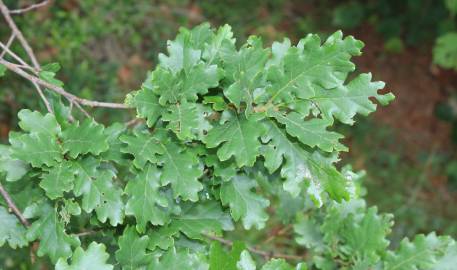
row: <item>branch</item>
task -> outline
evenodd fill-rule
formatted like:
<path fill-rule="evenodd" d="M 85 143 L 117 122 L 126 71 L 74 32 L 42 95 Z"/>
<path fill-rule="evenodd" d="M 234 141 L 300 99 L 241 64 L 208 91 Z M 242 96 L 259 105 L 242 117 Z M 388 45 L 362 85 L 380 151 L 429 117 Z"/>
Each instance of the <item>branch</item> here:
<path fill-rule="evenodd" d="M 101 231 L 99 230 L 87 230 L 89 231 L 85 231 L 77 233 L 72 234 L 73 236 L 80 237 L 90 236 L 98 233 L 99 232 Z"/>
<path fill-rule="evenodd" d="M 79 103 L 80 105 L 92 107 L 100 107 L 118 109 L 129 109 L 130 107 L 122 103 L 114 103 L 95 101 L 82 98 L 79 97 L 67 92 L 62 88 L 47 82 L 37 77 L 26 72 L 16 65 L 3 59 L 0 59 L 0 64 L 4 65 L 7 69 L 19 75 L 32 82 L 42 86 L 63 96 L 68 99 L 72 103 Z"/>
<path fill-rule="evenodd" d="M 11 197 L 7 191 L 4 188 L 0 183 L 0 193 L 6 202 L 9 208 L 10 208 L 20 221 L 25 227 L 29 227 L 30 225 L 30 224 L 27 219 L 23 216 L 21 212 L 17 207 L 13 201 Z"/>
<path fill-rule="evenodd" d="M 15 34 L 13 33 L 12 33 L 6 44 L 6 48 L 9 48 L 13 42 L 15 38 Z M 5 50 L 0 54 L 0 58 L 4 58 L 2 57 L 6 54 L 6 50 Z"/>
<path fill-rule="evenodd" d="M 12 35 L 5 48 L 2 46 L 4 50 L 0 58 L 2 58 L 4 53 L 8 51 L 10 55 L 15 56 L 15 54 L 9 51 L 8 47 L 10 46 L 13 41 L 15 37 L 17 37 L 22 46 L 31 60 L 35 69 L 39 70 L 40 66 L 32 49 L 15 23 L 11 18 L 9 9 L 5 5 L 2 0 L 0 0 L 0 10 L 12 31 Z M 40 87 L 37 83 L 33 82 L 33 84 L 37 91 L 40 97 L 44 103 L 49 113 L 53 114 L 52 108 L 49 102 L 43 93 L 42 89 Z M 15 57 L 22 65 L 28 66 L 20 57 Z M 32 5 L 29 10 L 37 7 L 37 5 Z M 47 4 L 47 0 L 42 3 Z"/>
<path fill-rule="evenodd" d="M 11 14 L 19 14 L 27 12 L 32 10 L 35 9 L 45 6 L 49 3 L 49 0 L 46 0 L 39 3 L 31 5 L 27 7 L 21 9 L 11 10 L 8 12 Z"/>
<path fill-rule="evenodd" d="M 278 253 L 270 252 L 258 249 L 254 247 L 247 247 L 248 250 L 252 253 L 257 254 L 267 259 L 267 260 L 271 258 L 280 258 L 290 260 L 295 260 L 297 261 L 306 259 L 305 258 L 305 256 L 291 255 Z M 208 234 L 203 234 L 209 239 L 217 241 L 225 245 L 229 246 L 233 246 L 233 241 L 229 240 L 223 238 Z"/>
<path fill-rule="evenodd" d="M 26 52 L 33 64 L 34 68 L 39 68 L 40 66 L 34 54 L 32 49 L 17 26 L 13 20 L 10 15 L 10 12 L 6 5 L 4 4 L 2 0 L 0 0 L 0 10 L 4 17 L 8 25 L 11 29 L 14 35 L 16 36 Z"/>

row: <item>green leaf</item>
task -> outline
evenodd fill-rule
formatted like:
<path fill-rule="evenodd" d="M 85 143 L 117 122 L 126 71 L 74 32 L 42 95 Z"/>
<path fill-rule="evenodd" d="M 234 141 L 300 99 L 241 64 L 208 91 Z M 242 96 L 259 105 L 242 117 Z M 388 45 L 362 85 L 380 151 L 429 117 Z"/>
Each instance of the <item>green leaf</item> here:
<path fill-rule="evenodd" d="M 347 151 L 347 148 L 339 142 L 339 139 L 343 138 L 343 135 L 335 132 L 328 131 L 327 128 L 333 124 L 329 120 L 316 118 L 305 121 L 299 113 L 294 112 L 284 115 L 281 113 L 272 111 L 268 114 L 274 117 L 279 122 L 285 125 L 287 133 L 297 138 L 302 143 L 311 147 L 317 146 L 324 151 L 328 152 L 337 151 Z"/>
<path fill-rule="evenodd" d="M 211 154 L 207 153 L 205 159 L 205 163 L 207 167 L 212 167 L 213 171 L 213 175 L 222 178 L 223 181 L 230 181 L 237 173 L 238 169 L 235 163 L 230 161 L 220 161 L 217 156 L 216 154 Z"/>
<path fill-rule="evenodd" d="M 131 93 L 127 95 L 125 103 L 128 105 L 136 108 L 138 117 L 145 118 L 149 127 L 152 127 L 160 117 L 164 108 L 159 103 L 159 98 L 154 93 L 151 89 L 143 88 L 141 90 Z"/>
<path fill-rule="evenodd" d="M 243 250 L 240 255 L 240 259 L 237 263 L 237 269 L 240 270 L 255 270 L 256 268 L 256 264 L 254 260 L 252 258 L 250 254 L 247 250 Z"/>
<path fill-rule="evenodd" d="M 281 176 L 287 180 L 283 183 L 284 190 L 290 192 L 293 196 L 297 196 L 303 188 L 303 181 L 308 180 L 309 184 L 308 192 L 311 196 L 314 202 L 319 206 L 323 204 L 322 192 L 327 192 L 332 199 L 339 201 L 345 199 L 349 199 L 349 193 L 346 188 L 347 184 L 347 180 L 330 164 L 324 161 L 319 155 L 310 153 L 305 150 L 297 143 L 291 141 L 284 131 L 280 128 L 271 120 L 262 122 L 267 129 L 266 135 L 263 137 L 263 141 L 268 142 L 269 146 L 264 150 L 265 164 L 269 171 L 273 172 L 281 167 Z"/>
<path fill-rule="evenodd" d="M 353 117 L 357 114 L 361 114 L 365 116 L 376 110 L 376 104 L 369 99 L 373 97 L 383 105 L 386 105 L 395 98 L 392 93 L 384 94 L 378 94 L 378 90 L 384 88 L 384 82 L 371 82 L 372 75 L 369 73 L 367 74 L 361 74 L 351 81 L 346 85 L 340 85 L 333 89 L 324 89 L 321 87 L 316 87 L 315 96 L 310 98 L 317 106 L 324 116 L 331 119 L 333 117 L 347 124 L 353 124 L 354 122 Z"/>
<path fill-rule="evenodd" d="M 222 111 L 226 110 L 228 105 L 226 103 L 223 97 L 221 96 L 204 96 L 203 104 L 212 104 L 212 106 L 213 110 L 218 111 Z"/>
<path fill-rule="evenodd" d="M 323 240 L 323 236 L 319 228 L 314 219 L 300 215 L 296 224 L 294 224 L 294 231 L 296 234 L 295 240 L 299 245 L 304 246 L 309 249 L 313 248 L 313 249 L 321 251 L 324 245 Z"/>
<path fill-rule="evenodd" d="M 309 34 L 305 39 L 300 40 L 299 44 L 295 47 L 290 47 L 284 55 L 275 56 L 283 61 L 282 65 L 272 65 L 268 71 L 268 79 L 272 82 L 270 87 L 267 88 L 267 92 L 271 95 L 270 101 L 274 104 L 293 101 L 295 98 L 306 99 L 314 96 L 314 90 L 316 86 L 320 86 L 326 89 L 331 89 L 343 84 L 347 77 L 348 73 L 354 70 L 355 66 L 350 60 L 352 56 L 360 55 L 360 51 L 363 46 L 362 42 L 356 40 L 351 36 L 342 39 L 342 32 L 338 31 L 331 35 L 322 46 L 321 41 L 318 35 Z"/>
<path fill-rule="evenodd" d="M 230 252 L 225 252 L 224 250 L 219 242 L 212 242 L 210 248 L 209 259 L 210 265 L 209 270 L 237 270 L 237 263 L 240 258 L 241 252 L 246 249 L 245 244 L 237 241 L 233 243 L 232 248 Z"/>
<path fill-rule="evenodd" d="M 443 35 L 436 39 L 436 42 L 433 49 L 433 62 L 444 68 L 457 70 L 457 49 L 455 45 L 457 41 L 457 32 L 449 32 Z"/>
<path fill-rule="evenodd" d="M 167 250 L 172 246 L 174 246 L 174 236 L 175 236 L 180 233 L 179 232 L 179 228 L 170 226 L 161 226 L 163 227 L 152 229 L 151 232 L 147 235 L 149 236 L 149 240 L 148 249 L 153 250 L 154 250 L 158 247 L 163 250 Z"/>
<path fill-rule="evenodd" d="M 56 265 L 56 270 L 77 270 L 88 269 L 107 270 L 111 270 L 115 267 L 105 262 L 109 259 L 109 255 L 110 254 L 106 253 L 106 249 L 104 245 L 93 242 L 88 247 L 87 251 L 84 251 L 81 247 L 77 247 L 71 258 L 71 265 L 68 265 L 66 259 L 59 259 Z"/>
<path fill-rule="evenodd" d="M 26 235 L 28 241 L 33 241 L 39 239 L 40 243 L 37 253 L 37 255 L 41 257 L 45 255 L 49 256 L 52 262 L 56 262 L 60 258 L 66 259 L 72 255 L 71 247 L 75 247 L 80 245 L 79 239 L 73 236 L 66 235 L 64 224 L 59 220 L 57 211 L 48 204 L 44 203 L 36 207 L 36 213 L 39 217 L 39 219 L 33 222 Z M 27 215 L 27 208 L 24 212 L 25 218 L 30 218 L 35 215 Z"/>
<path fill-rule="evenodd" d="M 378 215 L 376 207 L 371 207 L 367 211 L 361 219 L 362 220 L 357 220 L 355 216 L 351 213 L 344 221 L 344 228 L 340 233 L 345 244 L 344 248 L 344 252 L 370 263 L 373 264 L 379 260 L 382 253 L 388 247 L 389 241 L 385 238 L 390 232 L 393 224 L 391 215 Z"/>
<path fill-rule="evenodd" d="M 384 269 L 389 270 L 423 269 L 439 269 L 434 267 L 437 262 L 445 253 L 452 242 L 452 238 L 445 236 L 437 236 L 434 232 L 426 236 L 424 235 L 417 235 L 412 242 L 405 238 L 400 244 L 400 246 L 396 252 L 388 251 L 385 261 Z"/>
<path fill-rule="evenodd" d="M 435 269 L 440 270 L 453 270 L 453 269 L 457 263 L 457 243 L 453 240 L 451 244 L 450 244 L 445 252 L 444 256 L 438 259 L 437 263 L 434 266 Z"/>
<path fill-rule="evenodd" d="M 182 250 L 178 250 L 175 248 L 170 248 L 164 255 L 157 259 L 151 264 L 150 269 L 156 270 L 163 269 L 184 269 L 201 270 L 208 269 L 208 264 L 204 261 L 203 256 L 198 256 L 198 254 L 194 254 L 190 253 L 188 249 Z"/>
<path fill-rule="evenodd" d="M 59 87 L 63 87 L 64 85 L 64 83 L 60 80 L 55 78 L 56 73 L 52 71 L 48 71 L 44 70 L 39 72 L 39 78 L 49 83 Z"/>
<path fill-rule="evenodd" d="M 220 160 L 223 161 L 230 159 L 230 157 L 234 156 L 237 164 L 239 167 L 246 166 L 252 166 L 260 152 L 260 143 L 259 138 L 264 134 L 264 130 L 263 126 L 258 124 L 253 116 L 246 120 L 246 116 L 234 114 L 228 111 L 225 111 L 222 116 L 221 125 L 217 126 L 210 130 L 204 140 L 207 147 L 214 148 L 221 145 L 218 149 L 217 154 Z"/>
<path fill-rule="evenodd" d="M 41 66 L 41 70 L 50 72 L 54 72 L 54 73 L 59 71 L 61 68 L 60 64 L 56 62 L 52 62 L 54 63 L 49 63 L 45 65 Z"/>
<path fill-rule="evenodd" d="M 133 135 L 134 136 L 124 135 L 120 136 L 120 140 L 128 146 L 122 149 L 123 152 L 132 154 L 135 158 L 133 163 L 138 169 L 142 169 L 148 161 L 152 163 L 156 163 L 158 161 L 157 156 L 159 154 L 163 154 L 164 150 L 161 146 L 157 140 L 153 135 L 146 131 L 141 132 L 136 130 Z"/>
<path fill-rule="evenodd" d="M 235 44 L 235 40 L 233 37 L 233 33 L 230 26 L 226 24 L 218 29 L 216 33 L 212 38 L 212 39 L 205 44 L 205 48 L 202 55 L 202 58 L 205 59 L 208 65 L 215 64 L 219 66 L 223 55 L 226 51 L 232 51 L 231 49 Z"/>
<path fill-rule="evenodd" d="M 83 210 L 90 214 L 95 209 L 99 221 L 105 223 L 109 218 L 111 226 L 115 226 L 118 224 L 122 224 L 124 216 L 124 205 L 121 197 L 122 195 L 122 190 L 117 187 L 113 184 L 113 177 L 115 176 L 113 172 L 108 170 L 98 170 L 95 175 L 93 165 L 86 164 L 77 171 L 81 173 L 85 171 L 85 174 L 81 174 L 77 179 L 77 183 L 75 189 L 75 194 L 83 196 L 82 205 Z"/>
<path fill-rule="evenodd" d="M 94 180 L 95 180 L 98 173 L 97 169 L 101 161 L 91 156 L 86 157 L 82 158 L 72 162 L 72 170 L 75 175 L 75 183 L 73 192 L 77 196 L 81 196 L 81 195 L 89 193 Z"/>
<path fill-rule="evenodd" d="M 7 69 L 6 66 L 5 66 L 2 64 L 0 64 L 0 77 L 3 77 L 5 74 Z"/>
<path fill-rule="evenodd" d="M 168 122 L 167 128 L 173 131 L 177 136 L 181 140 L 191 139 L 195 138 L 193 130 L 198 129 L 198 112 L 197 107 L 195 103 L 188 103 L 184 101 L 184 102 L 173 105 L 169 107 L 167 113 L 163 114 L 162 120 Z"/>
<path fill-rule="evenodd" d="M 216 65 L 206 66 L 203 62 L 191 68 L 187 73 L 181 72 L 175 75 L 169 70 L 160 67 L 153 71 L 151 78 L 154 86 L 152 90 L 159 96 L 159 103 L 163 106 L 168 103 L 173 104 L 180 102 L 183 100 L 194 102 L 198 100 L 198 95 L 202 95 L 207 93 L 209 88 L 217 87 L 219 83 L 219 72 Z"/>
<path fill-rule="evenodd" d="M 91 153 L 98 156 L 102 152 L 106 151 L 109 147 L 107 137 L 104 132 L 104 126 L 97 124 L 93 119 L 85 119 L 81 125 L 79 125 L 79 122 L 76 122 L 63 131 L 62 138 L 63 136 L 63 149 L 73 158 L 77 157 L 84 154 Z"/>
<path fill-rule="evenodd" d="M 247 106 L 246 111 L 249 114 L 252 110 L 252 105 L 254 101 L 254 92 L 256 89 L 265 87 L 264 67 L 269 55 L 269 49 L 263 49 L 263 45 L 261 39 L 256 37 L 251 37 L 243 47 L 238 52 L 233 47 L 233 51 L 224 53 L 223 56 L 224 68 L 230 85 L 224 89 L 225 96 L 238 108 L 240 108 L 241 102 Z"/>
<path fill-rule="evenodd" d="M 333 203 L 329 208 L 326 213 L 323 224 L 320 228 L 325 242 L 329 243 L 333 246 L 337 246 L 338 242 L 341 241 L 340 232 L 344 227 L 345 221 L 350 214 L 354 215 L 357 221 L 361 220 L 365 214 L 366 210 L 366 204 L 364 200 L 358 199 L 346 201 L 339 203 Z"/>
<path fill-rule="evenodd" d="M 162 115 L 162 120 L 168 122 L 166 128 L 172 130 L 177 136 L 180 140 L 184 141 L 198 138 L 202 138 L 206 132 L 212 128 L 212 127 L 207 118 L 212 111 L 206 106 L 200 104 L 194 103 L 189 103 L 184 101 L 184 102 L 175 104 L 168 107 L 168 111 Z"/>
<path fill-rule="evenodd" d="M 163 139 L 161 140 L 157 138 L 159 140 L 163 150 L 163 154 L 160 158 L 160 160 L 163 165 L 161 180 L 162 186 L 171 183 L 172 190 L 175 198 L 180 197 L 184 200 L 197 201 L 198 199 L 198 192 L 203 189 L 203 185 L 197 180 L 203 175 L 203 169 L 200 165 L 199 159 L 195 153 L 188 151 L 182 146 L 169 139 Z"/>
<path fill-rule="evenodd" d="M 181 214 L 172 218 L 172 222 L 170 226 L 179 230 L 188 237 L 194 239 L 202 239 L 201 233 L 212 233 L 221 234 L 223 229 L 224 231 L 233 230 L 233 225 L 230 216 L 223 212 L 219 204 L 213 200 L 208 202 L 195 204 L 189 204 L 185 206 Z"/>
<path fill-rule="evenodd" d="M 219 73 L 216 65 L 208 65 L 202 62 L 201 59 L 203 45 L 208 42 L 213 34 L 208 25 L 202 25 L 190 31 L 182 29 L 174 41 L 168 41 L 167 44 L 169 55 L 159 54 L 160 65 L 152 74 L 153 88 L 154 92 L 160 95 L 159 103 L 163 105 L 167 103 L 176 103 L 184 99 L 191 101 L 196 101 L 199 94 L 206 94 L 209 88 L 217 87 L 219 80 Z"/>
<path fill-rule="evenodd" d="M 107 138 L 109 146 L 109 149 L 101 154 L 102 160 L 115 162 L 118 164 L 123 164 L 124 160 L 123 154 L 121 150 L 123 145 L 119 138 L 126 130 L 126 126 L 120 123 L 115 123 L 105 129 L 105 134 Z"/>
<path fill-rule="evenodd" d="M 140 169 L 145 166 L 147 161 L 155 164 L 159 163 L 163 165 L 161 177 L 161 181 L 162 185 L 171 184 L 175 198 L 181 196 L 184 200 L 198 201 L 197 194 L 203 187 L 198 179 L 203 173 L 199 160 L 195 153 L 187 150 L 170 138 L 166 138 L 170 135 L 163 130 L 158 130 L 153 134 L 136 132 L 135 137 L 129 136 L 121 136 L 121 140 L 129 145 L 124 151 L 135 155 L 134 165 Z"/>
<path fill-rule="evenodd" d="M 20 160 L 15 159 L 11 157 L 11 151 L 12 151 L 10 146 L 2 145 L 0 143 L 0 172 L 4 172 L 6 175 L 5 180 L 11 182 L 16 181 L 22 178 L 29 170 L 29 166 L 24 162 Z"/>
<path fill-rule="evenodd" d="M 36 111 L 31 111 L 27 109 L 24 109 L 18 112 L 18 118 L 20 119 L 19 124 L 22 130 L 32 133 L 41 133 L 49 135 L 53 138 L 61 134 L 61 129 L 54 116 L 49 113 L 43 116 L 42 114 Z"/>
<path fill-rule="evenodd" d="M 125 191 L 129 197 L 129 199 L 126 205 L 126 215 L 131 215 L 135 216 L 137 224 L 136 227 L 140 232 L 144 232 L 147 224 L 149 222 L 153 225 L 164 225 L 169 219 L 167 212 L 163 210 L 169 205 L 167 199 L 163 193 L 159 190 L 160 186 L 160 171 L 155 166 L 147 165 L 145 169 L 133 180 L 130 180 L 127 184 Z"/>
<path fill-rule="evenodd" d="M 147 265 L 149 265 L 152 261 L 154 257 L 146 253 L 146 249 L 148 245 L 149 238 L 145 235 L 140 237 L 136 232 L 134 227 L 127 226 L 118 241 L 119 248 L 115 254 L 116 259 L 122 267 L 122 269 L 131 270 L 145 269 Z"/>
<path fill-rule="evenodd" d="M 18 247 L 22 247 L 27 246 L 28 242 L 25 236 L 26 235 L 26 231 L 24 227 L 14 215 L 9 213 L 4 207 L 0 206 L 0 248 L 7 242 L 10 247 L 14 249 Z"/>
<path fill-rule="evenodd" d="M 220 197 L 223 205 L 229 205 L 230 207 L 232 217 L 235 221 L 242 220 L 244 228 L 247 230 L 254 226 L 258 229 L 263 229 L 268 218 L 268 216 L 265 210 L 269 205 L 269 201 L 253 192 L 252 189 L 257 187 L 257 182 L 244 175 L 237 175 L 230 181 L 222 183 Z"/>
<path fill-rule="evenodd" d="M 293 270 L 296 268 L 294 268 L 287 263 L 284 259 L 272 259 L 264 265 L 261 269 L 264 270 Z M 297 267 L 296 270 L 303 269 L 307 269 L 305 268 L 301 268 Z"/>
<path fill-rule="evenodd" d="M 189 32 L 182 29 L 181 33 L 179 34 L 174 41 L 167 41 L 167 48 L 169 56 L 163 54 L 159 54 L 160 65 L 169 69 L 174 73 L 178 73 L 179 71 L 184 70 L 187 72 L 200 61 L 201 51 L 193 48 L 191 43 L 190 38 Z"/>
<path fill-rule="evenodd" d="M 55 165 L 62 160 L 62 150 L 60 146 L 57 142 L 56 138 L 44 133 L 32 133 L 30 134 L 23 134 L 13 138 L 10 135 L 11 151 L 11 156 L 13 157 L 31 164 L 34 167 L 41 167 L 42 165 L 51 166 Z"/>
<path fill-rule="evenodd" d="M 68 161 L 63 161 L 50 168 L 48 172 L 42 176 L 42 180 L 40 183 L 40 187 L 46 191 L 46 194 L 49 198 L 54 200 L 58 198 L 63 196 L 64 192 L 68 192 L 72 190 L 74 185 L 75 176 L 72 167 L 72 163 Z"/>

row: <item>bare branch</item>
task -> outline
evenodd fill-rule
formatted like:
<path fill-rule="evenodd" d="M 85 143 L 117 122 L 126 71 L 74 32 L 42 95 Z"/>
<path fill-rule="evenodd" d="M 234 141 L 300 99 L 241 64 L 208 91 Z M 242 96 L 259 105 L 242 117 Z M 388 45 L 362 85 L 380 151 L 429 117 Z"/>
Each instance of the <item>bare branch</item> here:
<path fill-rule="evenodd" d="M 291 260 L 301 260 L 305 259 L 305 256 L 292 255 L 284 254 L 279 253 L 269 252 L 252 247 L 247 247 L 247 248 L 250 252 L 261 256 L 268 260 L 268 259 L 273 258 L 279 258 Z M 229 246 L 233 246 L 233 241 L 229 240 L 216 236 L 208 234 L 203 234 L 209 239 L 217 241 L 225 245 Z"/>
<path fill-rule="evenodd" d="M 3 0 L 0 0 L 0 11 L 3 15 L 7 23 L 8 24 L 12 31 L 18 39 L 24 49 L 32 62 L 34 67 L 39 69 L 41 67 L 40 66 L 34 54 L 32 49 L 17 26 L 13 20 L 10 15 L 10 12 L 6 5 L 3 2 Z"/>
<path fill-rule="evenodd" d="M 9 49 L 8 45 L 4 45 L 1 41 L 0 43 L 0 47 L 3 49 L 3 53 L 7 53 L 8 54 L 12 57 L 23 66 L 20 67 L 25 68 L 26 68 L 32 71 L 36 74 L 37 74 L 38 70 L 35 69 L 30 66 L 21 58 Z M 2 57 L 0 57 L 0 58 L 4 58 Z"/>
<path fill-rule="evenodd" d="M 96 234 L 100 232 L 100 230 L 87 230 L 89 231 L 84 231 L 79 233 L 71 234 L 74 236 L 79 237 L 90 236 Z"/>
<path fill-rule="evenodd" d="M 126 109 L 131 108 L 126 105 L 122 103 L 116 103 L 102 102 L 85 99 L 79 97 L 67 92 L 62 88 L 47 82 L 37 77 L 26 72 L 16 65 L 3 59 L 0 59 L 0 64 L 2 64 L 9 70 L 19 75 L 32 82 L 36 83 L 57 93 L 63 96 L 73 103 L 79 103 L 79 105 L 87 106 L 92 107 L 100 107 L 118 109 Z"/>
<path fill-rule="evenodd" d="M 120 109 L 125 109 L 129 107 L 124 104 L 117 103 L 102 102 L 84 99 L 67 92 L 62 88 L 47 82 L 22 70 L 22 68 L 31 69 L 35 76 L 40 69 L 40 65 L 32 49 L 15 23 L 11 18 L 10 13 L 19 13 L 24 12 L 46 5 L 49 1 L 44 1 L 41 3 L 33 5 L 25 9 L 10 12 L 2 0 L 0 0 L 0 10 L 13 33 L 13 36 L 16 36 L 32 62 L 33 67 L 31 67 L 15 54 L 9 50 L 7 45 L 0 44 L 2 48 L 12 56 L 20 63 L 22 64 L 22 67 L 6 61 L 6 60 L 0 58 L 0 62 L 10 70 L 27 79 L 32 82 L 43 100 L 49 112 L 52 113 L 52 108 L 41 90 L 40 86 L 47 88 L 63 96 L 72 104 L 73 104 L 88 117 L 90 116 L 81 106 L 113 108 Z"/>
<path fill-rule="evenodd" d="M 74 102 L 70 104 L 75 104 L 75 105 L 87 118 L 91 118 L 90 114 L 83 108 L 82 107 L 81 105 L 78 104 L 80 103 Z"/>
<path fill-rule="evenodd" d="M 46 6 L 50 1 L 48 0 L 46 0 L 39 3 L 30 5 L 30 6 L 21 9 L 11 10 L 8 12 L 11 14 L 19 14 L 24 13 L 30 11 L 34 9 L 38 9 L 38 8 Z"/>
<path fill-rule="evenodd" d="M 0 193 L 4 199 L 8 206 L 10 208 L 20 221 L 25 227 L 29 227 L 30 225 L 30 224 L 27 219 L 23 216 L 21 211 L 16 206 L 8 192 L 7 192 L 4 188 L 0 183 Z"/>
<path fill-rule="evenodd" d="M 6 44 L 6 47 L 9 48 L 13 42 L 15 38 L 16 37 L 14 33 L 12 33 Z M 0 58 L 4 58 L 3 57 L 6 53 L 6 52 L 5 48 L 0 55 Z"/>
<path fill-rule="evenodd" d="M 17 37 L 22 46 L 31 60 L 35 69 L 38 70 L 41 68 L 34 53 L 32 49 L 15 23 L 10 16 L 10 12 L 2 0 L 0 0 L 0 10 L 12 31 L 12 37 Z M 32 82 L 37 91 L 40 97 L 43 101 L 49 113 L 53 113 L 52 107 L 43 92 L 38 83 Z M 5 45 L 7 46 L 2 46 L 3 50 L 7 52 L 11 55 L 23 65 L 28 67 L 27 63 L 20 58 L 9 50 L 9 45 Z M 47 5 L 47 0 L 45 2 Z"/>

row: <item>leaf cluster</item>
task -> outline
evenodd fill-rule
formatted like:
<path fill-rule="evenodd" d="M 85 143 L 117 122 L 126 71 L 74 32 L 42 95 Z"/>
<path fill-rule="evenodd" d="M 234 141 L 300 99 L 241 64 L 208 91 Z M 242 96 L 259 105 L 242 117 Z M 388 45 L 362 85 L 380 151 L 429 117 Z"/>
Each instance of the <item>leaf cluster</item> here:
<path fill-rule="evenodd" d="M 283 223 L 294 224 L 298 243 L 310 249 L 308 258 L 304 256 L 295 269 L 317 268 L 322 269 L 346 268 L 359 269 L 381 265 L 394 269 L 405 260 L 417 267 L 431 267 L 454 245 L 453 240 L 432 235 L 416 238 L 412 244 L 406 241 L 396 252 L 384 252 L 389 243 L 386 238 L 391 226 L 391 216 L 378 214 L 375 208 L 360 206 L 359 186 L 356 175 L 348 170 L 340 171 L 336 165 L 339 152 L 348 150 L 340 141 L 344 136 L 332 130 L 336 122 L 353 125 L 357 114 L 366 115 L 376 110 L 376 101 L 384 105 L 393 100 L 393 95 L 379 93 L 385 84 L 371 81 L 371 74 L 349 75 L 356 69 L 350 58 L 361 54 L 362 42 L 336 32 L 322 42 L 319 36 L 310 34 L 293 46 L 288 38 L 265 49 L 260 38 L 253 36 L 238 49 L 228 24 L 214 31 L 207 23 L 190 30 L 182 28 L 175 40 L 168 42 L 168 53 L 159 55 L 160 62 L 139 90 L 128 95 L 125 102 L 136 109 L 138 117 L 146 121 L 130 130 L 119 122 L 107 127 L 90 119 L 70 122 L 54 115 L 22 110 L 19 114 L 21 132 L 11 132 L 9 146 L 2 146 L 0 169 L 5 175 L 6 187 L 32 224 L 26 229 L 4 207 L 0 207 L 0 245 L 7 243 L 13 248 L 30 245 L 34 241 L 39 241 L 38 256 L 46 256 L 60 269 L 256 269 L 256 263 L 245 244 L 235 242 L 230 252 L 208 240 L 232 230 L 259 230 L 266 227 L 272 213 L 289 212 Z M 294 269 L 285 259 L 274 258 L 263 265 L 262 269 Z M 419 261 L 407 259 L 419 249 L 430 256 Z M 311 209 L 313 218 L 305 218 L 306 209 Z M 56 73 L 41 74 L 51 80 Z"/>

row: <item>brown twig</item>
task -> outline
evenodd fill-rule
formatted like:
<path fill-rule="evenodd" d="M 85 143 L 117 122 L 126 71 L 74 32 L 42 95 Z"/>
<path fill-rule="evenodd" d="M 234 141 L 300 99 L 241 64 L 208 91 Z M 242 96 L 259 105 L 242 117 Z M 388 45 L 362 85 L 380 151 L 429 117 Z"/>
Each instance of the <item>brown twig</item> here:
<path fill-rule="evenodd" d="M 13 33 L 12 33 L 6 44 L 6 47 L 9 48 L 13 42 L 15 38 L 15 34 Z M 0 58 L 4 58 L 2 57 L 6 54 L 6 50 L 4 50 L 4 51 L 0 53 Z"/>
<path fill-rule="evenodd" d="M 115 103 L 95 101 L 81 98 L 65 91 L 62 87 L 49 83 L 37 77 L 26 72 L 16 65 L 3 59 L 0 59 L 0 64 L 4 65 L 7 69 L 21 76 L 30 81 L 38 84 L 67 98 L 70 102 L 77 103 L 84 106 L 93 107 L 102 107 L 116 109 L 129 109 L 130 107 L 122 103 Z"/>
<path fill-rule="evenodd" d="M 288 225 L 270 235 L 263 243 L 264 244 L 266 244 L 270 242 L 275 239 L 275 238 L 284 234 L 288 232 L 293 226 L 290 224 L 288 224 Z"/>
<path fill-rule="evenodd" d="M 4 49 L 3 50 L 3 53 L 6 53 L 16 60 L 21 66 L 19 67 L 27 69 L 31 71 L 36 74 L 37 74 L 38 70 L 30 66 L 21 58 L 16 54 L 10 50 L 8 45 L 6 45 L 1 42 L 0 43 L 0 48 Z M 2 57 L 4 56 L 0 57 L 0 58 L 4 58 Z"/>
<path fill-rule="evenodd" d="M 292 255 L 286 254 L 277 253 L 265 251 L 254 247 L 247 247 L 247 251 L 248 250 L 253 253 L 261 256 L 268 260 L 268 259 L 273 258 L 280 258 L 289 260 L 293 260 L 297 261 L 305 259 L 305 256 Z M 233 241 L 229 240 L 216 236 L 208 234 L 203 234 L 209 239 L 217 241 L 225 245 L 229 246 L 233 246 Z"/>
<path fill-rule="evenodd" d="M 12 14 L 19 14 L 27 12 L 32 10 L 35 9 L 46 6 L 50 1 L 49 0 L 45 0 L 39 3 L 33 4 L 27 7 L 20 9 L 10 10 L 9 13 Z"/>
<path fill-rule="evenodd" d="M 9 14 L 11 13 L 2 0 L 0 0 L 0 10 L 3 16 L 10 28 L 12 32 L 12 37 L 17 37 L 21 45 L 24 49 L 32 62 L 35 69 L 38 70 L 40 69 L 40 65 L 31 47 Z M 53 113 L 52 107 L 51 107 L 50 103 L 44 94 L 38 83 L 32 82 L 37 91 L 40 97 L 43 101 L 49 113 Z M 15 57 L 22 65 L 28 66 L 20 57 Z M 6 47 L 2 47 L 4 51 L 9 52 L 9 45 L 6 45 Z M 10 54 L 15 55 L 11 51 Z"/>
<path fill-rule="evenodd" d="M 32 62 L 35 68 L 39 68 L 40 66 L 34 54 L 32 49 L 23 35 L 13 20 L 10 15 L 10 12 L 6 5 L 3 2 L 3 0 L 0 0 L 0 10 L 9 27 L 18 39 L 24 49 Z"/>
<path fill-rule="evenodd" d="M 74 236 L 79 237 L 89 236 L 97 233 L 101 231 L 93 230 L 88 230 L 90 231 L 85 231 L 78 233 L 71 234 Z"/>
<path fill-rule="evenodd" d="M 40 69 L 40 65 L 31 47 L 9 14 L 11 13 L 2 0 L 0 0 L 0 10 L 8 25 L 11 29 L 13 36 L 17 37 L 17 38 L 32 62 L 33 68 L 31 67 L 20 58 L 9 50 L 7 46 L 2 46 L 2 48 L 16 59 L 23 67 L 19 66 L 0 58 L 0 63 L 4 65 L 8 69 L 25 78 L 32 82 L 40 96 L 43 100 L 49 112 L 53 113 L 52 108 L 49 102 L 44 95 L 40 87 L 40 85 L 65 97 L 70 103 L 75 105 L 83 114 L 89 117 L 89 114 L 81 106 L 113 108 L 118 109 L 127 109 L 129 107 L 121 103 L 116 103 L 102 102 L 84 99 L 67 92 L 63 88 L 47 82 L 37 77 L 37 73 Z M 45 1 L 39 4 L 33 5 L 20 11 L 23 12 L 45 5 L 49 1 Z M 22 68 L 30 69 L 33 71 L 34 75 L 25 72 Z M 14 13 L 20 13 L 17 9 Z"/>
<path fill-rule="evenodd" d="M 21 212 L 13 201 L 11 197 L 8 192 L 4 189 L 3 185 L 0 184 L 0 193 L 4 199 L 8 206 L 17 217 L 20 221 L 25 227 L 29 227 L 31 225 L 30 224 L 26 218 L 22 215 L 22 212 Z"/>

